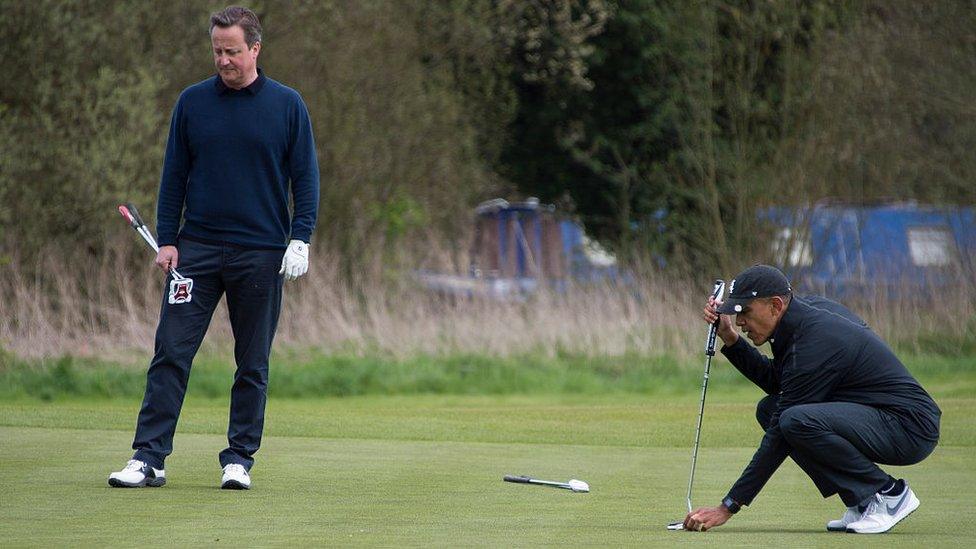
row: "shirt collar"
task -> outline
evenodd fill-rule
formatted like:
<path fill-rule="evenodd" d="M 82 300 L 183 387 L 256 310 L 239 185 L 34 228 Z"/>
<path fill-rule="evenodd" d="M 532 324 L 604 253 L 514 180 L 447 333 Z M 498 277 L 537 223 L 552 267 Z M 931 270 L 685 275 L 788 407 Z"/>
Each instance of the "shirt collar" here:
<path fill-rule="evenodd" d="M 775 354 L 782 352 L 790 341 L 802 317 L 802 304 L 798 303 L 797 297 L 793 295 L 787 308 L 770 337 L 770 344 Z"/>
<path fill-rule="evenodd" d="M 248 93 L 253 96 L 258 94 L 264 85 L 266 78 L 264 75 L 263 71 L 260 67 L 257 69 L 258 77 L 250 84 L 240 90 L 236 90 L 227 86 L 223 81 L 219 74 L 215 76 L 215 88 L 219 96 L 220 95 L 224 95 L 230 92 Z"/>

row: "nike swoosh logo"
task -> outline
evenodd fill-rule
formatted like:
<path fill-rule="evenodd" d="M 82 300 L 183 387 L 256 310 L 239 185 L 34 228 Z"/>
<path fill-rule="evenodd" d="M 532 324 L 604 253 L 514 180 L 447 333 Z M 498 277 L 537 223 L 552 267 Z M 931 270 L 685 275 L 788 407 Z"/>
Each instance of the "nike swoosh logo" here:
<path fill-rule="evenodd" d="M 903 494 L 897 504 L 893 506 L 886 504 L 886 509 L 889 515 L 894 516 L 897 512 L 903 505 L 906 500 L 909 493 L 907 486 L 906 486 Z"/>

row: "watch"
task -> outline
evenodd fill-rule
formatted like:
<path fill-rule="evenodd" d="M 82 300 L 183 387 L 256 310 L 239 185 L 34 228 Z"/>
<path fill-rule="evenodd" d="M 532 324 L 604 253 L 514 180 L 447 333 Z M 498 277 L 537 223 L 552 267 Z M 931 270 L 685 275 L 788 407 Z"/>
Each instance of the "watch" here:
<path fill-rule="evenodd" d="M 739 503 L 738 503 L 730 497 L 726 496 L 722 501 L 722 505 L 728 509 L 730 513 L 735 514 L 739 511 L 741 507 Z"/>

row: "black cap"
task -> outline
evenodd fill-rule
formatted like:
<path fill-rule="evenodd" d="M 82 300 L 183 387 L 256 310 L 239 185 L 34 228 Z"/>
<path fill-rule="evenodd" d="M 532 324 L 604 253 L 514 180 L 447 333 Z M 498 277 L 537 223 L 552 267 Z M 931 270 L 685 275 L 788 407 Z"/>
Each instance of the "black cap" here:
<path fill-rule="evenodd" d="M 755 265 L 745 270 L 736 276 L 729 285 L 729 293 L 722 305 L 717 309 L 720 314 L 735 314 L 741 312 L 750 301 L 758 298 L 785 295 L 792 292 L 790 284 L 785 275 L 777 268 L 767 265 Z"/>

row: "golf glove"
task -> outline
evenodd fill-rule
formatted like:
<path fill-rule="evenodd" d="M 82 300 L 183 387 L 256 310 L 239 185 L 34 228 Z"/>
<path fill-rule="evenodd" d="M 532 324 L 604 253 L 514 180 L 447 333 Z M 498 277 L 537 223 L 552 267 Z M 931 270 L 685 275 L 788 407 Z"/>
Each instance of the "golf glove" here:
<path fill-rule="evenodd" d="M 281 267 L 279 274 L 284 275 L 286 280 L 294 280 L 305 274 L 308 269 L 308 255 L 309 251 L 308 244 L 300 240 L 291 240 L 283 257 Z"/>

